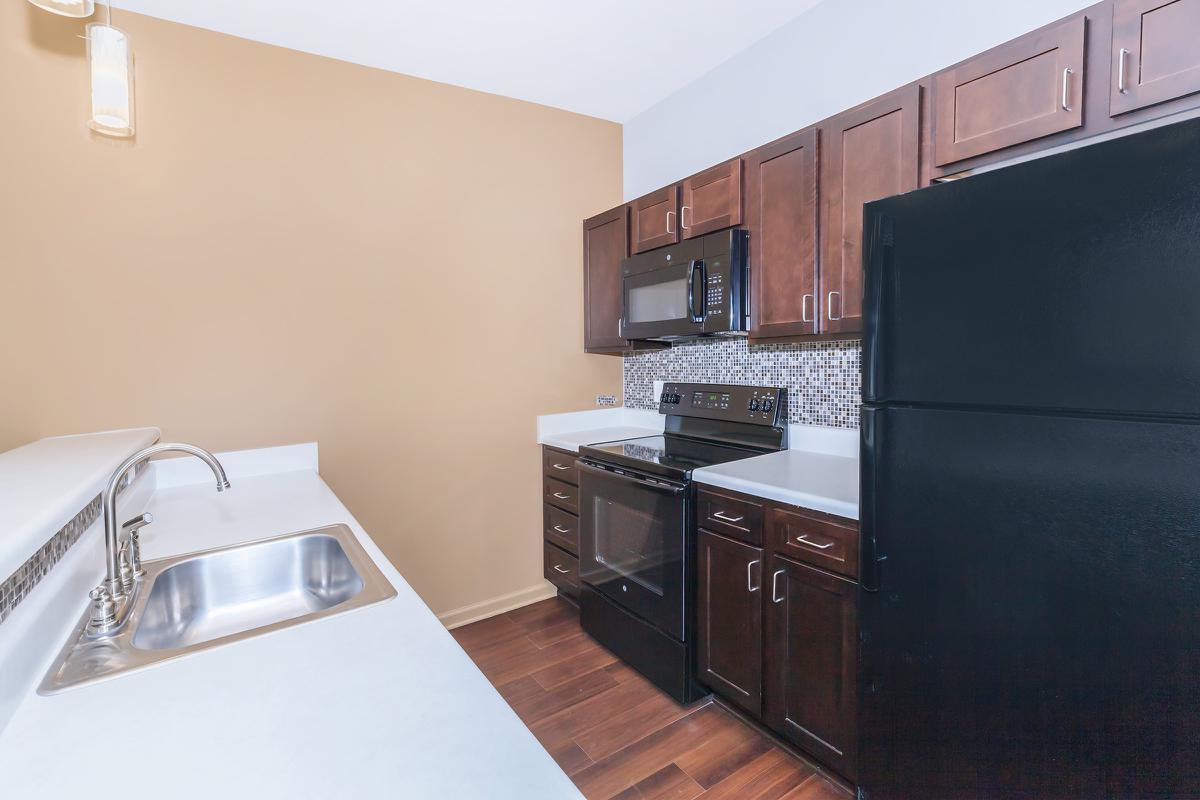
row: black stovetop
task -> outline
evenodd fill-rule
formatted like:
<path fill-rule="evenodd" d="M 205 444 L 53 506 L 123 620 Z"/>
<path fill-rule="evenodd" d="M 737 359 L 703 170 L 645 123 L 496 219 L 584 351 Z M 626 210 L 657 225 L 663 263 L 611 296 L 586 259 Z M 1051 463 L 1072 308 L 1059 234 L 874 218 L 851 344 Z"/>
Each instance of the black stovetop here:
<path fill-rule="evenodd" d="M 764 454 L 767 450 L 733 447 L 672 435 L 658 435 L 584 446 L 579 449 L 579 455 L 609 464 L 680 480 L 689 479 L 693 469 L 740 460 Z"/>

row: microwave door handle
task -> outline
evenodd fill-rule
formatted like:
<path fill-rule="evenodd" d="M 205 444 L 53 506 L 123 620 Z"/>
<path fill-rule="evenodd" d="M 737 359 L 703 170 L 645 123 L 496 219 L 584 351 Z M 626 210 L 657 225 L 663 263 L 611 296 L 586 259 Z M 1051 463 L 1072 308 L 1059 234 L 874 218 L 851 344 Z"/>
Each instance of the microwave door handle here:
<path fill-rule="evenodd" d="M 706 314 L 706 305 L 707 285 L 705 264 L 703 260 L 694 260 L 689 263 L 688 280 L 688 307 L 691 323 L 704 323 Z M 702 285 L 701 298 L 702 302 L 699 311 L 696 310 L 695 295 L 695 273 L 699 271 Z"/>

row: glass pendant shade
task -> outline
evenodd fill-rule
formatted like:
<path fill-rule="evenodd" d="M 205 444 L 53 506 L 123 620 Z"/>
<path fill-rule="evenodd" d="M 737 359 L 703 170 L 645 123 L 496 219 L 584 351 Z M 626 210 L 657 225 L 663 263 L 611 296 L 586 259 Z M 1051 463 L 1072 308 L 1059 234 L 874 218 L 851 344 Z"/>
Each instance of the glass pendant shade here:
<path fill-rule="evenodd" d="M 94 131 L 111 136 L 128 137 L 134 134 L 134 88 L 132 55 L 127 34 L 108 25 L 94 23 L 87 25 L 87 47 L 91 73 L 92 116 L 89 125 Z"/>
<path fill-rule="evenodd" d="M 30 3 L 47 11 L 67 17 L 80 18 L 90 17 L 94 12 L 94 0 L 29 0 Z"/>

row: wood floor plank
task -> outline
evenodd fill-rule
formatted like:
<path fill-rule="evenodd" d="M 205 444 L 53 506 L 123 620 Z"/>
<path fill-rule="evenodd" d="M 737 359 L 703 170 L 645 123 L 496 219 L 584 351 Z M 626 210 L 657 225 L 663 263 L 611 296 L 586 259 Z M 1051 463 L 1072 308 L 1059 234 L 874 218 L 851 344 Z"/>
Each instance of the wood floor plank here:
<path fill-rule="evenodd" d="M 680 706 L 667 696 L 657 693 L 636 705 L 616 711 L 608 720 L 577 736 L 576 741 L 593 760 L 599 760 L 687 716 L 692 709 Z"/>
<path fill-rule="evenodd" d="M 548 753 L 568 776 L 575 774 L 593 763 L 581 749 L 572 742 L 569 741 L 554 748 L 548 749 Z"/>
<path fill-rule="evenodd" d="M 562 599 L 555 597 L 508 612 L 504 616 L 510 621 L 527 630 L 537 630 L 556 623 L 572 619 L 578 622 L 578 610 Z"/>
<path fill-rule="evenodd" d="M 702 800 L 779 800 L 787 793 L 803 785 L 814 773 L 811 768 L 776 747 L 750 762 L 710 788 L 701 796 Z"/>
<path fill-rule="evenodd" d="M 545 647 L 580 634 L 581 629 L 578 620 L 566 619 L 560 622 L 535 630 L 528 631 L 529 638 L 539 647 Z"/>
<path fill-rule="evenodd" d="M 742 767 L 775 747 L 768 739 L 735 720 L 728 730 L 700 747 L 675 759 L 678 766 L 704 788 L 709 788 L 728 777 Z"/>
<path fill-rule="evenodd" d="M 487 678 L 495 684 L 507 682 L 527 675 L 553 664 L 583 655 L 599 647 L 591 638 L 581 634 L 541 649 L 530 643 L 532 649 L 519 652 L 506 658 L 486 663 L 477 663 Z"/>
<path fill-rule="evenodd" d="M 536 671 L 530 674 L 547 690 L 594 670 L 604 671 L 616 682 L 621 682 L 620 674 L 604 669 L 616 662 L 616 658 L 609 650 L 598 646 L 595 650 L 571 659 L 565 660 Z"/>
<path fill-rule="evenodd" d="M 604 692 L 548 717 L 531 726 L 532 731 L 545 747 L 550 748 L 571 740 L 605 723 L 622 710 L 633 707 L 657 694 L 657 690 L 651 686 L 631 682 L 618 685 Z"/>
<path fill-rule="evenodd" d="M 602 670 L 596 670 L 564 683 L 552 690 L 546 690 L 515 702 L 510 701 L 510 705 L 526 725 L 531 727 L 539 721 L 555 713 L 566 709 L 618 685 L 614 678 Z M 532 676 L 528 676 L 527 680 L 533 680 Z"/>
<path fill-rule="evenodd" d="M 449 632 L 461 646 L 469 652 L 526 635 L 526 630 L 502 615 L 484 620 L 459 627 Z"/>
<path fill-rule="evenodd" d="M 601 759 L 597 759 L 577 740 L 595 763 L 573 777 L 580 790 L 589 798 L 609 798 L 666 766 L 680 753 L 690 751 L 722 731 L 725 713 L 713 705 L 706 705 L 664 727 Z"/>
<path fill-rule="evenodd" d="M 612 800 L 692 800 L 703 792 L 703 788 L 677 766 L 671 763 L 614 796 Z"/>
<path fill-rule="evenodd" d="M 822 775 L 814 775 L 800 786 L 785 795 L 781 800 L 850 800 L 854 797 L 853 793 Z"/>

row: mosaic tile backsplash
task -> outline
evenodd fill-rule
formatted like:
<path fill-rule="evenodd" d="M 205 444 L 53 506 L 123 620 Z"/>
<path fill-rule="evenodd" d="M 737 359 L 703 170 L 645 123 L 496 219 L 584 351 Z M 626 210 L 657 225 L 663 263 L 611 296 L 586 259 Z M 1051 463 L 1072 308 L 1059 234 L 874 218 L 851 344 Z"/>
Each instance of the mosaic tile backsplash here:
<path fill-rule="evenodd" d="M 82 535 L 100 516 L 102 509 L 102 497 L 98 494 L 65 525 L 50 537 L 42 547 L 11 575 L 0 584 L 0 624 L 4 621 L 17 606 L 63 557 Z M 118 493 L 123 492 L 136 477 L 142 473 L 149 463 L 142 459 L 118 486 Z"/>
<path fill-rule="evenodd" d="M 789 422 L 855 429 L 859 426 L 862 350 L 860 341 L 811 342 L 750 345 L 744 337 L 695 340 L 676 344 L 670 348 L 627 356 L 623 360 L 624 404 L 630 408 L 658 409 L 654 380 L 718 383 L 787 387 L 788 392 Z"/>

